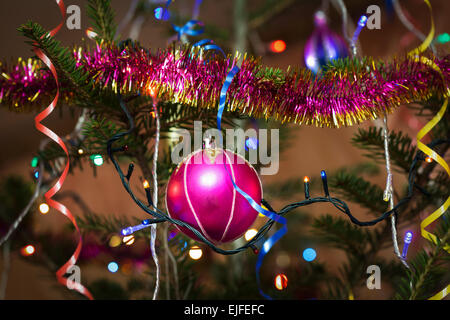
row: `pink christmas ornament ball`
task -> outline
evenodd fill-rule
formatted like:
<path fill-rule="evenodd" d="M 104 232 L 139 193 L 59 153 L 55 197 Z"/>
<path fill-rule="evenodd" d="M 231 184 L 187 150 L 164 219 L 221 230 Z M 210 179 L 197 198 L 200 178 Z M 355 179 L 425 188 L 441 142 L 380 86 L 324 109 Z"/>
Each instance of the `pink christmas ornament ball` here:
<path fill-rule="evenodd" d="M 230 175 L 238 186 L 254 200 L 261 204 L 262 194 L 262 185 L 256 170 L 241 156 L 228 150 L 218 149 L 204 149 L 195 151 L 185 158 L 173 172 L 167 185 L 166 194 L 166 206 L 170 217 L 187 223 L 199 231 L 210 241 L 216 245 L 234 240 L 242 236 L 254 222 L 259 213 L 250 204 L 233 186 Z M 193 239 L 198 240 L 194 233 L 186 228 L 177 226 L 181 231 Z"/>

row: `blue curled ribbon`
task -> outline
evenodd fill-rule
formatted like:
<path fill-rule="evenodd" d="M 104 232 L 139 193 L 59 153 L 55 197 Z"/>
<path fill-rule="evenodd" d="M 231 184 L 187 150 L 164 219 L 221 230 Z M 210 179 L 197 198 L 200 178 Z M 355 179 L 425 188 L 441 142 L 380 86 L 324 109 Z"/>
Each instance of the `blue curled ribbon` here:
<path fill-rule="evenodd" d="M 180 40 L 181 36 L 184 34 L 191 36 L 196 36 L 202 34 L 204 31 L 203 23 L 201 21 L 197 20 L 189 20 L 188 22 L 181 27 L 174 24 L 172 24 L 173 29 L 178 33 L 178 40 Z M 197 25 L 198 25 L 202 28 L 196 30 L 192 29 Z"/>
<path fill-rule="evenodd" d="M 226 55 L 225 53 L 220 46 L 216 45 L 213 40 L 209 39 L 203 39 L 193 44 L 192 47 L 202 47 L 203 45 L 203 48 L 205 51 L 210 50 L 216 50 L 221 52 L 226 59 Z"/>
<path fill-rule="evenodd" d="M 177 32 L 178 36 L 179 41 L 184 33 L 189 36 L 196 36 L 202 34 L 204 31 L 204 27 L 202 22 L 196 19 L 199 14 L 199 8 L 203 0 L 196 0 L 194 9 L 193 10 L 193 16 L 194 18 L 190 20 L 181 27 L 171 23 L 173 29 Z M 171 4 L 172 0 L 167 0 L 166 4 L 164 8 L 160 7 L 156 8 L 154 12 L 155 18 L 159 20 L 170 20 L 171 16 L 168 10 L 169 5 Z M 200 29 L 193 30 L 197 25 L 200 26 Z"/>
<path fill-rule="evenodd" d="M 287 232 L 287 222 L 285 218 L 271 211 L 265 209 L 253 199 L 245 192 L 237 186 L 230 173 L 224 160 L 224 165 L 234 187 L 249 203 L 256 211 L 262 214 L 270 219 L 282 224 L 282 227 L 273 235 L 265 241 L 258 255 L 255 269 L 258 288 L 261 295 L 268 300 L 273 300 L 270 296 L 264 293 L 261 288 L 260 277 L 259 273 L 265 256 L 276 242 L 282 238 Z M 217 118 L 217 127 L 220 132 L 221 130 L 221 122 L 223 113 L 225 108 L 226 96 L 230 85 L 234 77 L 240 69 L 235 65 L 227 75 L 221 90 Z M 220 134 L 221 144 L 223 144 L 223 138 Z"/>

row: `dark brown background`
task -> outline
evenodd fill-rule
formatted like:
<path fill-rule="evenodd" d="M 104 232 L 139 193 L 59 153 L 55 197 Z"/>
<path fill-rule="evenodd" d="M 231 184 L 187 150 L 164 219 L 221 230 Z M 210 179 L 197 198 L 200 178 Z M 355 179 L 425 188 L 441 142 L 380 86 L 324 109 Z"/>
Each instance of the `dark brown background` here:
<path fill-rule="evenodd" d="M 294 177 L 301 179 L 305 175 L 315 175 L 323 169 L 330 171 L 364 161 L 363 155 L 350 144 L 353 133 L 357 130 L 356 126 L 342 129 L 324 129 L 309 127 L 295 127 L 292 145 L 281 157 L 280 168 L 278 175 L 261 177 L 264 184 Z M 313 30 L 312 15 L 320 5 L 320 1 L 299 1 L 299 2 L 273 19 L 269 24 L 257 30 L 264 41 L 283 39 L 287 42 L 287 50 L 281 54 L 264 56 L 262 62 L 268 65 L 284 68 L 290 65 L 303 66 L 303 47 L 307 37 Z M 39 22 L 48 30 L 60 23 L 60 15 L 54 0 L 16 0 L 12 1 L 0 1 L 0 58 L 7 60 L 31 56 L 30 48 L 15 29 L 28 20 Z M 3 107 L 0 111 L 0 177 L 13 174 L 29 175 L 29 163 L 43 137 L 34 127 L 34 114 L 18 114 L 7 112 Z M 105 165 L 98 169 L 98 176 L 94 178 L 90 169 L 68 176 L 62 190 L 74 190 L 80 194 L 93 211 L 108 214 L 128 214 L 140 217 L 144 214 L 136 209 L 122 188 L 112 167 Z M 382 30 L 364 30 L 360 37 L 364 54 L 382 58 L 404 53 L 420 43 L 402 26 L 396 17 L 387 18 L 384 1 L 346 1 L 351 17 L 355 22 L 370 4 L 378 4 L 382 10 Z M 6 299 L 56 299 L 67 298 L 54 288 L 54 276 L 44 269 L 30 264 L 13 254 Z M 200 19 L 232 30 L 232 0 L 204 0 L 201 10 Z M 167 29 L 154 19 L 149 19 L 145 24 L 139 39 L 143 45 L 150 47 L 164 47 Z M 78 4 L 82 9 L 82 30 L 69 30 L 64 26 L 56 37 L 67 45 L 80 44 L 85 30 L 89 25 L 88 18 L 85 13 L 85 1 L 67 1 L 65 5 Z M 401 1 L 424 33 L 428 32 L 430 24 L 427 6 L 420 0 Z M 450 1 L 432 0 L 437 34 L 450 31 L 449 9 Z M 61 136 L 71 132 L 75 121 L 66 113 L 61 119 L 56 112 L 44 123 Z M 52 209 L 49 214 L 37 218 L 37 230 L 59 230 L 67 220 Z M 405 130 L 413 136 L 417 130 L 407 122 L 409 112 L 403 107 L 389 117 L 389 128 Z M 318 248 L 318 257 L 330 266 L 343 257 L 338 252 L 325 248 Z M 94 266 L 83 269 L 82 277 L 98 276 L 124 278 L 120 275 L 109 274 L 106 269 Z M 129 1 L 112 0 L 112 5 L 117 13 L 117 22 L 123 17 L 129 5 Z M 355 293 L 356 298 L 377 299 L 386 293 L 363 290 Z M 334 13 L 331 23 L 334 30 L 341 30 L 339 17 Z M 79 208 L 70 200 L 64 200 L 65 204 L 76 214 L 80 214 Z M 257 6 L 261 1 L 249 1 L 249 8 Z M 404 181 L 395 177 L 395 186 L 401 186 Z M 383 186 L 385 177 L 381 176 L 376 182 Z M 373 123 L 366 122 L 360 126 L 367 127 Z M 321 212 L 319 208 L 310 212 Z M 363 213 L 359 218 L 365 218 Z"/>

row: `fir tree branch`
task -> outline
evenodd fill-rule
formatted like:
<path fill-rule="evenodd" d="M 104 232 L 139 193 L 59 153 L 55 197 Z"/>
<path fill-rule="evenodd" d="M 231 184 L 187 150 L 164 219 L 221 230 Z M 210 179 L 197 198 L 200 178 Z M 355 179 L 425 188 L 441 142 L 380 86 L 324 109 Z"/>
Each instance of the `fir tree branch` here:
<path fill-rule="evenodd" d="M 441 251 L 445 245 L 449 243 L 450 237 L 450 231 L 449 224 L 445 223 L 446 232 L 440 237 L 438 237 L 438 242 L 434 247 L 434 249 L 431 254 L 428 254 L 424 251 L 420 252 L 411 264 L 415 266 L 415 272 L 418 273 L 414 275 L 413 279 L 415 279 L 409 298 L 409 300 L 413 300 L 417 299 L 420 294 L 424 291 L 423 288 L 425 284 L 429 279 L 432 275 L 433 271 L 435 271 L 440 259 L 442 259 L 441 255 Z"/>
<path fill-rule="evenodd" d="M 57 71 L 62 77 L 61 82 L 66 81 L 77 94 L 77 98 L 83 105 L 92 106 L 96 101 L 93 87 L 88 79 L 89 79 L 88 73 L 84 72 L 82 68 L 77 67 L 76 62 L 73 56 L 67 48 L 61 46 L 61 43 L 52 37 L 46 36 L 49 34 L 38 24 L 31 21 L 19 27 L 18 31 L 31 40 L 26 42 L 41 49 L 48 57 L 51 60 Z"/>
<path fill-rule="evenodd" d="M 384 141 L 382 129 L 383 128 L 371 127 L 368 129 L 359 128 L 357 134 L 352 139 L 353 144 L 360 149 L 366 150 L 369 152 L 364 155 L 379 162 L 384 162 Z M 393 164 L 400 168 L 403 172 L 408 173 L 409 171 L 410 165 L 414 156 L 415 147 L 411 146 L 411 138 L 401 132 L 397 132 L 391 131 L 389 135 L 389 146 L 390 156 Z"/>
<path fill-rule="evenodd" d="M 114 21 L 114 13 L 110 5 L 110 0 L 89 0 L 87 9 L 88 15 L 91 19 L 93 24 L 93 30 L 97 33 L 100 40 L 102 39 L 109 43 L 113 42 L 116 31 L 116 25 Z"/>

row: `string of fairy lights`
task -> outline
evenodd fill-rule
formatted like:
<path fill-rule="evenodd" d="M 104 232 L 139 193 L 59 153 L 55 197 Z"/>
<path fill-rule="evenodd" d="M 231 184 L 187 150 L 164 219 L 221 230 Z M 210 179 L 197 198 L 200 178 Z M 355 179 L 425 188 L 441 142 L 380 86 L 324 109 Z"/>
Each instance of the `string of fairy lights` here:
<path fill-rule="evenodd" d="M 143 220 L 140 224 L 124 228 L 121 232 L 122 236 L 128 236 L 153 224 L 166 222 L 189 229 L 203 243 L 219 254 L 229 255 L 238 253 L 251 248 L 256 253 L 260 252 L 257 245 L 260 241 L 274 225 L 275 220 L 269 219 L 259 230 L 253 229 L 248 230 L 245 236 L 247 243 L 240 247 L 235 249 L 226 250 L 218 247 L 212 243 L 200 232 L 185 222 L 169 217 L 166 213 L 159 209 L 154 209 L 151 195 L 150 184 L 146 181 L 143 182 L 143 187 L 147 196 L 147 205 L 138 199 L 131 189 L 129 184 L 134 168 L 133 164 L 129 165 L 127 173 L 124 174 L 113 154 L 117 152 L 122 152 L 128 148 L 124 146 L 117 148 L 112 147 L 113 143 L 119 140 L 132 132 L 135 128 L 133 120 L 126 107 L 124 100 L 119 96 L 121 107 L 129 122 L 129 129 L 125 132 L 118 133 L 109 139 L 107 145 L 107 151 L 110 159 L 114 165 L 117 172 L 125 189 L 136 204 L 145 212 L 154 218 Z M 310 192 L 310 181 L 309 177 L 304 177 L 304 192 L 305 200 L 300 201 L 288 204 L 279 211 L 274 210 L 266 200 L 262 199 L 262 204 L 271 211 L 281 216 L 283 216 L 295 209 L 321 202 L 331 203 L 338 210 L 348 216 L 351 222 L 358 226 L 365 227 L 372 226 L 387 219 L 393 214 L 398 215 L 400 208 L 407 204 L 412 198 L 414 193 L 414 187 L 424 193 L 423 189 L 415 184 L 415 179 L 417 168 L 417 164 L 421 161 L 429 162 L 422 152 L 418 151 L 414 158 L 410 167 L 408 178 L 408 191 L 407 196 L 400 200 L 392 209 L 385 212 L 377 218 L 367 221 L 360 221 L 352 214 L 347 204 L 342 200 L 331 196 L 329 190 L 327 175 L 325 171 L 321 171 L 321 177 L 324 195 L 325 196 L 311 197 Z M 412 231 L 407 231 L 405 235 L 402 256 L 406 258 L 408 249 L 413 237 Z M 306 261 L 311 261 L 315 259 L 316 253 L 314 249 L 308 248 L 303 252 L 303 256 Z M 197 260 L 202 256 L 201 249 L 197 246 L 190 248 L 190 255 L 192 259 Z M 450 140 L 436 140 L 427 145 L 431 148 L 444 143 L 450 143 Z M 288 281 L 277 279 L 281 286 Z"/>

